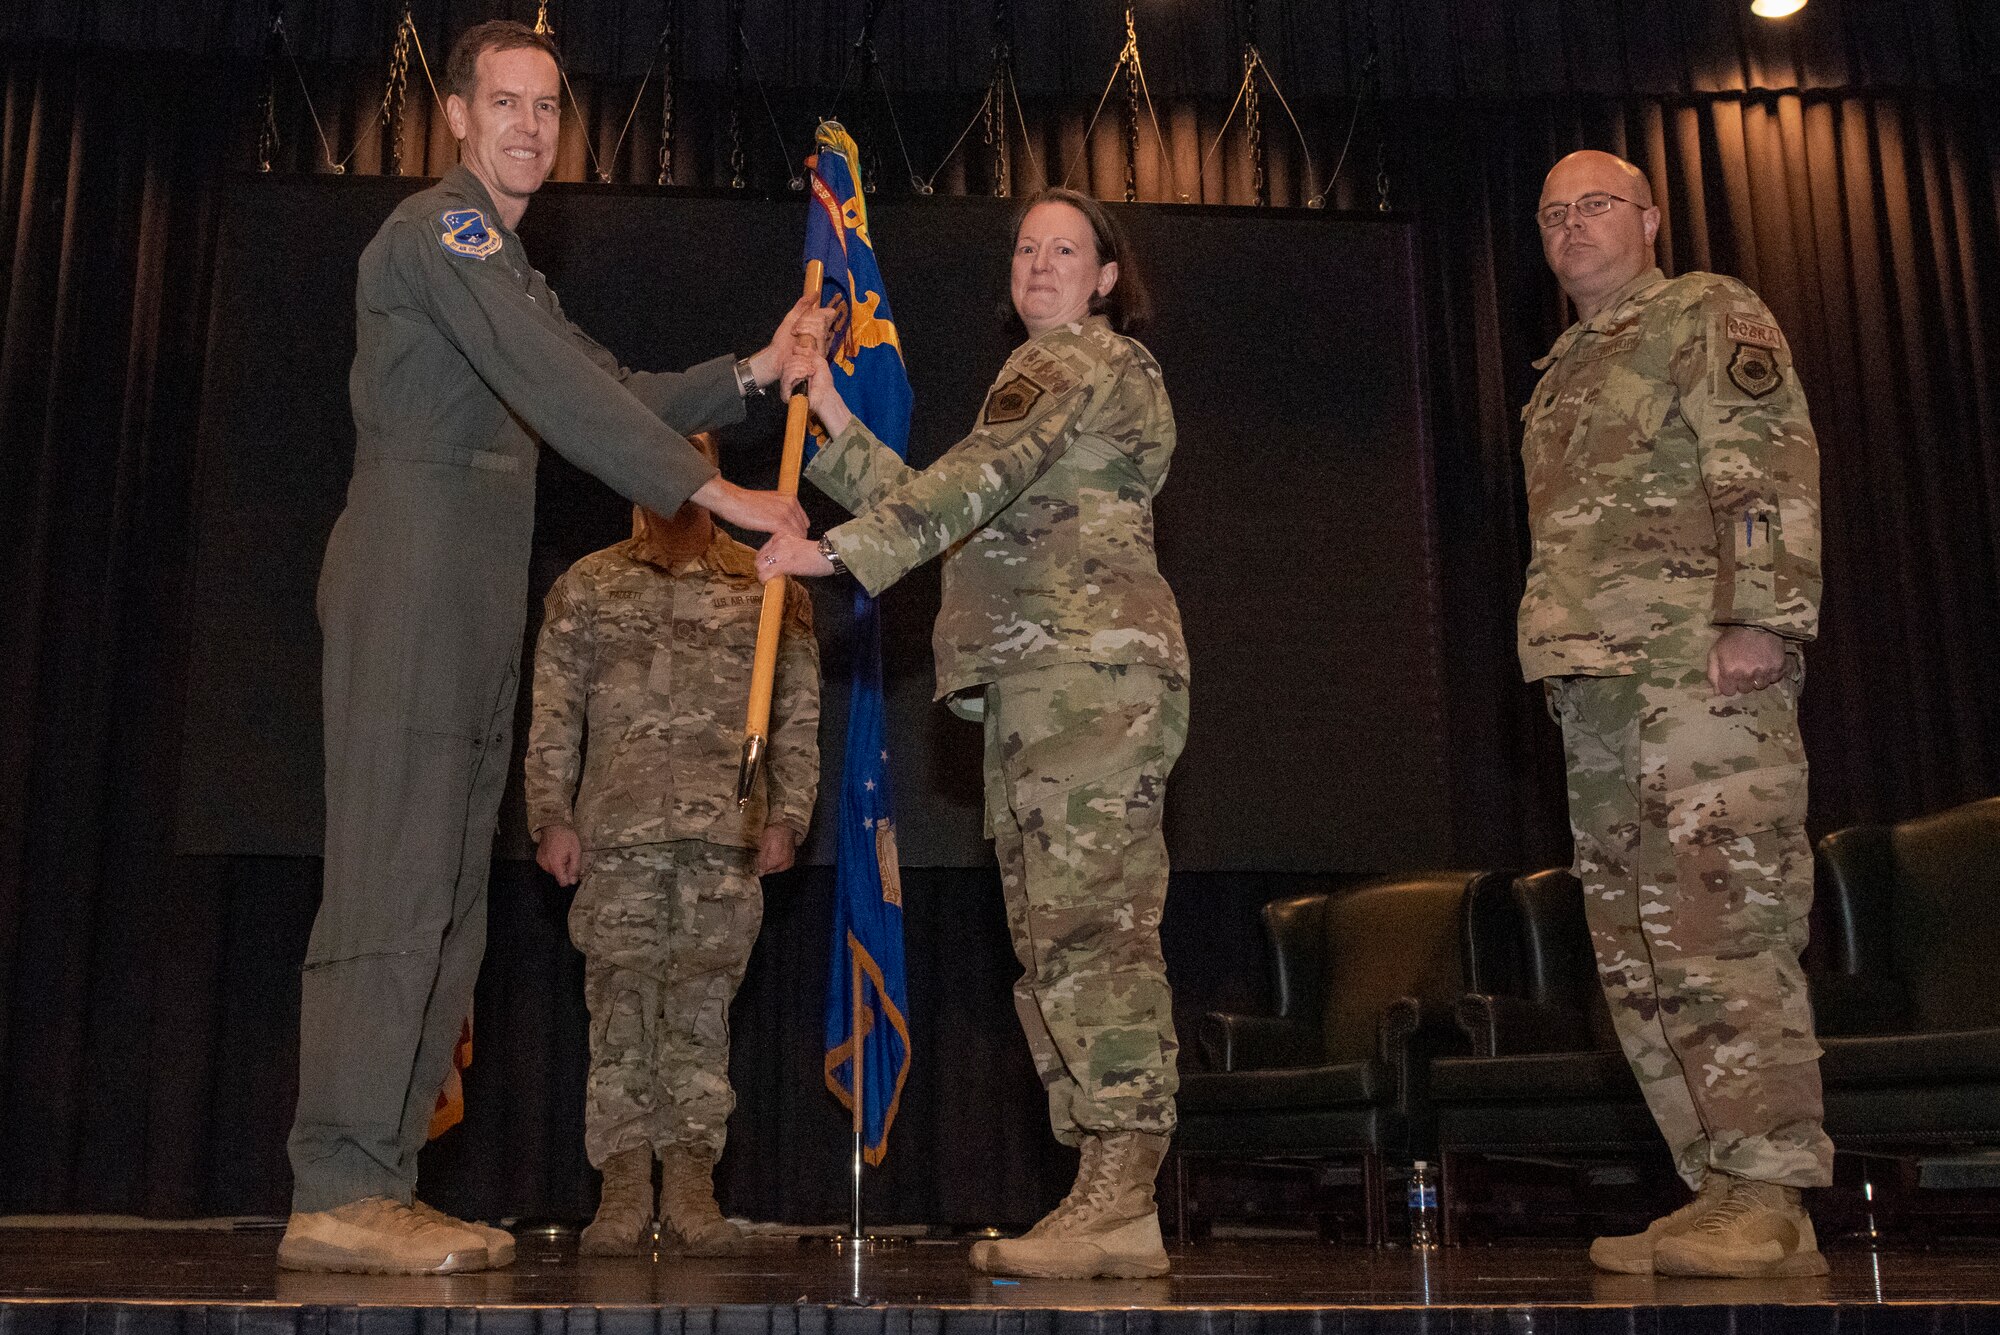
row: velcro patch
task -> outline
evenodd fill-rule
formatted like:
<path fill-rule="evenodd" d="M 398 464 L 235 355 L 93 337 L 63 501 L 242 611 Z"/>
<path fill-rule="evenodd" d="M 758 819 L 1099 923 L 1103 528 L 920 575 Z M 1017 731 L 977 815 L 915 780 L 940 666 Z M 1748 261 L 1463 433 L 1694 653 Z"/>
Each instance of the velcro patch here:
<path fill-rule="evenodd" d="M 1059 397 L 1068 395 L 1081 384 L 1081 378 L 1061 359 L 1041 346 L 1032 346 L 1023 350 L 1015 359 L 1017 367 L 1047 391 Z"/>
<path fill-rule="evenodd" d="M 1608 358 L 1629 354 L 1638 348 L 1641 338 L 1640 333 L 1635 330 L 1609 337 L 1590 345 L 1575 354 L 1574 363 L 1581 365 Z"/>
<path fill-rule="evenodd" d="M 1773 350 L 1754 344 L 1738 342 L 1727 368 L 1729 379 L 1743 392 L 1753 398 L 1760 398 L 1773 391 L 1783 382 Z"/>
<path fill-rule="evenodd" d="M 1728 339 L 1739 344 L 1750 344 L 1777 351 L 1784 345 L 1779 328 L 1730 312 L 1726 317 L 1725 334 Z"/>
<path fill-rule="evenodd" d="M 439 242 L 446 251 L 482 260 L 502 250 L 501 236 L 490 227 L 482 212 L 476 209 L 449 210 L 440 215 L 439 221 L 443 229 L 439 236 Z"/>
<path fill-rule="evenodd" d="M 1018 373 L 991 389 L 985 405 L 982 421 L 987 425 L 1001 425 L 1023 420 L 1045 392 L 1043 387 L 1025 374 Z"/>

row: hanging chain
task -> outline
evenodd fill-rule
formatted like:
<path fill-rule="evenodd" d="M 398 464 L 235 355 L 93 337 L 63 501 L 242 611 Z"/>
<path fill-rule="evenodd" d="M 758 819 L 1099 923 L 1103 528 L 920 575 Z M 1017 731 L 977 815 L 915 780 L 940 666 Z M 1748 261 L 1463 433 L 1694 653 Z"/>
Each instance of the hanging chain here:
<path fill-rule="evenodd" d="M 1257 0 L 1246 0 L 1243 53 L 1245 130 L 1252 171 L 1253 201 L 1260 206 L 1268 204 L 1265 149 L 1262 140 L 1261 95 L 1256 76 L 1263 59 L 1257 45 Z"/>
<path fill-rule="evenodd" d="M 268 82 L 267 89 L 260 99 L 261 110 L 257 149 L 257 168 L 260 173 L 269 173 L 272 169 L 272 156 L 280 142 L 275 116 L 275 75 Z"/>
<path fill-rule="evenodd" d="M 272 171 L 272 158 L 280 142 L 275 110 L 276 61 L 283 45 L 283 0 L 272 0 L 269 11 L 270 21 L 264 53 L 265 85 L 259 99 L 259 124 L 257 150 L 257 165 L 260 173 Z"/>
<path fill-rule="evenodd" d="M 402 142 L 407 82 L 414 20 L 410 8 L 406 5 L 396 34 L 387 84 L 384 91 L 381 114 L 389 130 L 391 155 L 391 174 L 398 176 L 404 175 Z"/>
<path fill-rule="evenodd" d="M 1367 47 L 1364 65 L 1367 99 L 1376 106 L 1376 187 L 1378 212 L 1390 211 L 1390 181 L 1386 164 L 1385 132 L 1379 110 L 1381 94 L 1381 65 L 1377 30 L 1371 13 L 1369 17 L 1367 32 Z"/>
<path fill-rule="evenodd" d="M 1125 8 L 1126 41 L 1120 59 L 1125 65 L 1127 100 L 1126 153 L 1124 198 L 1127 203 L 1137 200 L 1136 163 L 1139 145 L 1139 76 L 1137 39 L 1133 7 L 1128 3 Z"/>
<path fill-rule="evenodd" d="M 553 37 L 553 30 L 548 17 L 548 5 L 547 0 L 538 0 L 537 15 L 533 30 L 536 34 L 547 35 Z"/>
<path fill-rule="evenodd" d="M 739 190 L 747 188 L 747 156 L 743 142 L 742 111 L 743 42 L 741 37 L 743 14 L 743 0 L 733 0 L 730 13 L 732 34 L 731 55 L 728 73 L 730 105 L 728 120 L 730 146 L 731 188 Z"/>
<path fill-rule="evenodd" d="M 1252 172 L 1253 200 L 1260 206 L 1268 203 L 1265 153 L 1262 138 L 1260 91 L 1255 76 L 1258 63 L 1256 49 L 1253 45 L 1246 48 L 1243 59 L 1245 80 L 1244 94 L 1245 131 Z"/>
<path fill-rule="evenodd" d="M 407 0 L 397 28 L 387 83 L 375 113 L 360 127 L 346 156 L 336 160 L 325 126 L 318 114 L 296 54 L 282 21 L 282 0 L 274 0 L 267 56 L 274 67 L 276 55 L 283 54 L 290 65 L 319 141 L 329 175 L 343 176 L 369 134 L 379 134 L 385 126 L 392 132 L 392 170 L 401 175 L 401 132 L 411 54 L 414 50 L 436 99 L 436 89 Z M 260 170 L 269 170 L 270 153 L 279 144 L 274 105 L 274 88 L 267 84 L 258 147 Z"/>
<path fill-rule="evenodd" d="M 675 123 L 675 93 L 673 73 L 673 0 L 666 0 L 659 54 L 662 70 L 662 96 L 661 129 L 657 184 L 664 186 L 672 184 L 674 175 L 673 146 Z"/>
<path fill-rule="evenodd" d="M 1005 199 L 1012 194 L 1011 164 L 1011 144 L 1006 117 L 1006 98 L 1010 82 L 1011 50 L 1009 13 L 1006 0 L 996 0 L 993 18 L 993 70 L 984 109 L 984 142 L 994 149 L 994 195 Z"/>

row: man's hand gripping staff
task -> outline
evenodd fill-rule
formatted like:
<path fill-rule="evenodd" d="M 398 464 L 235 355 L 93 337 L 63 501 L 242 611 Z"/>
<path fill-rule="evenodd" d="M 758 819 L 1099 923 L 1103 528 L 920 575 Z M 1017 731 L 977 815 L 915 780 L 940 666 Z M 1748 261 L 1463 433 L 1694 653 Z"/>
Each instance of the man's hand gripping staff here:
<path fill-rule="evenodd" d="M 737 789 L 739 807 L 748 804 L 768 744 L 770 712 L 788 583 L 782 574 L 765 582 L 745 728 L 745 737 Z M 787 497 L 795 497 L 802 468 L 804 442 L 810 411 L 804 385 L 790 386 L 786 428 L 776 491 Z M 819 260 L 807 262 L 803 295 L 817 302 L 822 290 L 825 268 Z M 824 356 L 819 337 L 803 324 L 795 333 L 796 351 L 810 356 Z"/>

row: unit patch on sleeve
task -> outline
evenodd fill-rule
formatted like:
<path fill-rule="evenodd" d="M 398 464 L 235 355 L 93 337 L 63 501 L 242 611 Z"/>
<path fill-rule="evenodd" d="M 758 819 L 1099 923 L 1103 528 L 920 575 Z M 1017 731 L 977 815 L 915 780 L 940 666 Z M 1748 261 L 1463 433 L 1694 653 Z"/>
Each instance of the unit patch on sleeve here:
<path fill-rule="evenodd" d="M 1045 392 L 1042 386 L 1025 374 L 1017 373 L 991 390 L 985 405 L 982 420 L 984 425 L 1001 425 L 1023 420 Z"/>
<path fill-rule="evenodd" d="M 1775 326 L 1756 321 L 1734 313 L 1729 313 L 1726 317 L 1725 335 L 1729 340 L 1742 344 L 1749 344 L 1775 350 L 1783 346 L 1780 332 Z"/>
<path fill-rule="evenodd" d="M 1040 346 L 1032 346 L 1021 351 L 1016 358 L 1016 365 L 1037 384 L 1058 397 L 1066 396 L 1075 390 L 1081 382 L 1079 375 L 1059 357 Z"/>
<path fill-rule="evenodd" d="M 1727 369 L 1729 377 L 1739 390 L 1753 398 L 1760 398 L 1776 389 L 1782 382 L 1782 374 L 1778 367 L 1775 353 L 1768 348 L 1747 342 L 1737 342 Z"/>
<path fill-rule="evenodd" d="M 490 226 L 480 210 L 474 209 L 450 210 L 440 215 L 439 221 L 443 229 L 439 236 L 440 245 L 449 252 L 482 260 L 502 250 L 502 238 Z"/>

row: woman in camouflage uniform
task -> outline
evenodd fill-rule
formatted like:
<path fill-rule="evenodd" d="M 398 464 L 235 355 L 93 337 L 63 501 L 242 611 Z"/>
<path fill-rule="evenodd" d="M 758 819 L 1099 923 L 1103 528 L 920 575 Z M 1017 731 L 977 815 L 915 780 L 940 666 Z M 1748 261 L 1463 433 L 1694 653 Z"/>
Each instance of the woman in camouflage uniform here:
<path fill-rule="evenodd" d="M 812 407 L 829 437 L 805 476 L 855 515 L 820 540 L 773 541 L 759 555 L 759 574 L 825 575 L 846 569 L 876 596 L 922 562 L 943 555 L 943 599 L 934 634 L 939 698 L 984 726 L 985 815 L 1000 867 L 1013 944 L 1025 972 L 1015 987 L 1017 1009 L 1049 1099 L 1055 1135 L 1081 1150 L 1073 1191 L 1024 1238 L 976 1244 L 972 1263 L 991 1272 L 1068 1277 L 1160 1275 L 1168 1269 L 1152 1188 L 1174 1124 L 1177 1044 L 1158 933 L 1169 873 L 1160 817 L 1166 780 L 1186 737 L 1188 660 L 1176 603 L 1154 560 L 1152 507 L 1176 444 L 1173 415 L 1156 361 L 1126 333 L 1149 309 L 1122 238 L 1101 205 L 1072 191 L 1050 190 L 1017 215 L 1011 277 L 1012 302 L 1029 336 L 998 374 L 973 431 L 926 470 L 912 470 L 848 412 L 822 359 L 795 358 L 783 382 L 807 381 Z"/>

